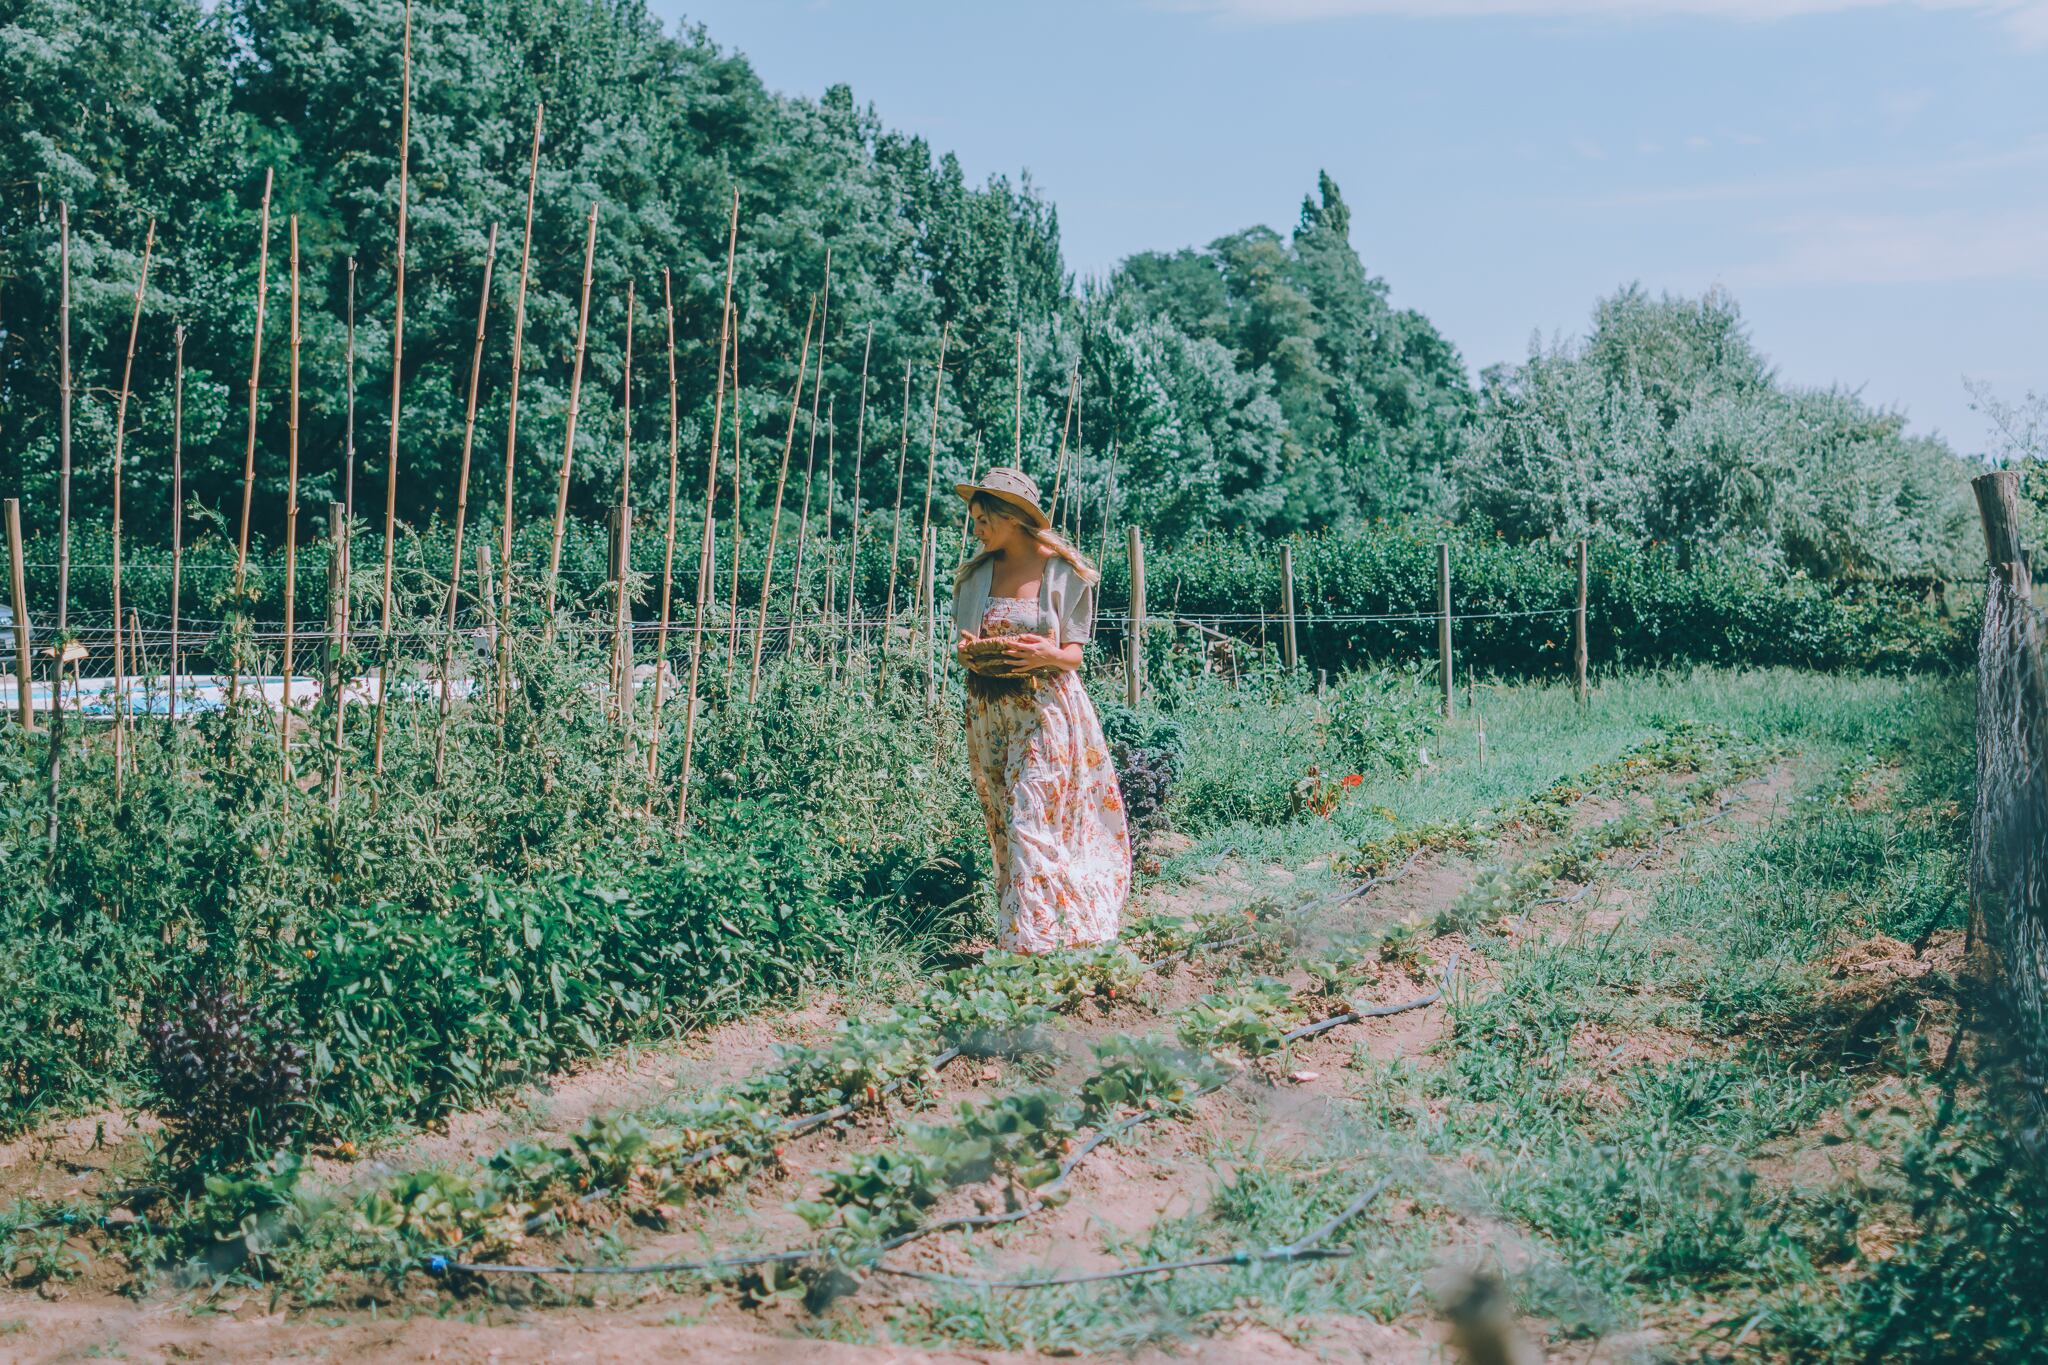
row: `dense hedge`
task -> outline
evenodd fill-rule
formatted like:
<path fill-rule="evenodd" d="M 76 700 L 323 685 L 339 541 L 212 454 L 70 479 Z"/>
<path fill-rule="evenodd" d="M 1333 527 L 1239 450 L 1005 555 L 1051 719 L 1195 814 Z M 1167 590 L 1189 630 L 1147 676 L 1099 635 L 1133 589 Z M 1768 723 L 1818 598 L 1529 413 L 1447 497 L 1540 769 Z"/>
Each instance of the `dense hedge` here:
<path fill-rule="evenodd" d="M 1681 568 L 1669 549 L 1596 542 L 1589 551 L 1588 650 L 1594 668 L 1692 663 L 1893 671 L 1954 669 L 1973 659 L 1978 604 L 1973 594 L 1923 584 L 1827 583 L 1765 571 L 1750 561 L 1723 559 Z M 1436 544 L 1446 536 L 1432 529 L 1386 528 L 1360 537 L 1306 537 L 1293 542 L 1299 642 L 1305 664 L 1334 670 L 1372 662 L 1435 658 Z M 1455 623 L 1455 648 L 1462 665 L 1508 676 L 1569 672 L 1575 583 L 1570 546 L 1516 543 L 1463 531 L 1451 531 L 1451 590 L 1454 615 L 1481 617 Z M 1263 637 L 1277 649 L 1281 595 L 1277 546 L 1236 539 L 1215 539 L 1147 552 L 1148 614 L 1204 619 L 1238 617 L 1222 629 L 1256 643 L 1261 636 L 1260 612 L 1271 614 Z M 1126 555 L 1112 550 L 1101 589 L 1106 615 L 1121 616 L 1130 597 Z M 1427 618 L 1402 621 L 1340 620 L 1399 614 Z"/>

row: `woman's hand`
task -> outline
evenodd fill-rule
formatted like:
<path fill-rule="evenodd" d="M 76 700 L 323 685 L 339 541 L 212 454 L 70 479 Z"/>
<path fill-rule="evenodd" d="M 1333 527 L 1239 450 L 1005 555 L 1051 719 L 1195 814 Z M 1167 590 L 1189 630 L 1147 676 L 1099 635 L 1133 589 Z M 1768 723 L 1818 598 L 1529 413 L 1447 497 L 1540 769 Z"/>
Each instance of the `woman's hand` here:
<path fill-rule="evenodd" d="M 1045 636 L 1027 634 L 1004 638 L 1001 661 L 1006 673 L 1017 674 L 1050 671 L 1068 671 L 1079 667 L 1082 651 L 1080 644 L 1062 646 Z"/>

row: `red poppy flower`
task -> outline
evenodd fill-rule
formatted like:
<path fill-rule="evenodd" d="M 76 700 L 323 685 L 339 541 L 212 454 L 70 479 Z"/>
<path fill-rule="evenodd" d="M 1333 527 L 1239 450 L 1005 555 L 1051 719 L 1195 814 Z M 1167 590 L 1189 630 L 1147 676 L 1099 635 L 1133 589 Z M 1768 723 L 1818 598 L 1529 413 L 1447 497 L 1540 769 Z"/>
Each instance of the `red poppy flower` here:
<path fill-rule="evenodd" d="M 1341 785 L 1345 788 L 1354 788 L 1362 784 L 1363 779 L 1361 774 L 1350 774 L 1341 779 Z"/>

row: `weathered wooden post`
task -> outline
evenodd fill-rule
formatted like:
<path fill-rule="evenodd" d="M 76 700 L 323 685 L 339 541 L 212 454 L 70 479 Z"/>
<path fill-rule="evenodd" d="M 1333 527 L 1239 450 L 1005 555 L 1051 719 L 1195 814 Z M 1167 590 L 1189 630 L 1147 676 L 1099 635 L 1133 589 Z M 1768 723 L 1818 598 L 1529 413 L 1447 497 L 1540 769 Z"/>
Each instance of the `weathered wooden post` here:
<path fill-rule="evenodd" d="M 1574 666 L 1576 697 L 1580 704 L 1585 704 L 1589 699 L 1588 677 L 1587 607 L 1588 603 L 1588 561 L 1587 542 L 1581 538 L 1576 544 L 1576 605 L 1573 617 L 1574 641 Z"/>
<path fill-rule="evenodd" d="M 1142 535 L 1138 526 L 1128 528 L 1128 546 L 1131 593 L 1129 613 L 1126 694 L 1127 705 L 1136 707 L 1142 698 L 1144 667 L 1143 640 L 1145 609 L 1145 580 Z"/>
<path fill-rule="evenodd" d="M 1282 609 L 1284 618 L 1282 642 L 1285 667 L 1291 672 L 1297 668 L 1298 660 L 1292 546 L 1284 542 L 1280 550 L 1280 566 L 1282 597 Z"/>
<path fill-rule="evenodd" d="M 2019 537 L 2018 475 L 2014 471 L 2002 470 L 1973 478 L 1972 486 L 1979 510 L 1989 563 L 1996 570 L 2003 566 L 2011 566 L 2007 573 L 2023 598 L 2030 589 L 2031 576 Z"/>
<path fill-rule="evenodd" d="M 25 730 L 33 729 L 32 672 L 32 656 L 26 598 L 24 550 L 20 521 L 19 498 L 7 498 L 5 502 L 5 518 L 10 560 L 10 587 L 17 657 L 16 674 L 19 721 Z"/>
<path fill-rule="evenodd" d="M 1438 569 L 1439 645 L 1443 716 L 1448 720 L 1454 715 L 1454 688 L 1450 596 L 1449 543 L 1439 543 L 1437 547 Z"/>

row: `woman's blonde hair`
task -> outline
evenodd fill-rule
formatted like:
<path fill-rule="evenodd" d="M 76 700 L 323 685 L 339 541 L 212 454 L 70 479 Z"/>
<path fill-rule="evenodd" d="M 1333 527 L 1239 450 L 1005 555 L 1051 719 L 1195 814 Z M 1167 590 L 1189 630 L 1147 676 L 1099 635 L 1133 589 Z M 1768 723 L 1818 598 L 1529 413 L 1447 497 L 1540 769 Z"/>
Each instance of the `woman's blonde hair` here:
<path fill-rule="evenodd" d="M 1084 582 L 1092 586 L 1100 580 L 1100 571 L 1074 544 L 1052 527 L 1034 527 L 1014 505 L 985 493 L 977 493 L 970 500 L 970 507 L 1018 522 L 1042 546 L 1067 563 Z M 956 571 L 955 584 L 961 582 L 994 552 L 983 548 Z"/>

